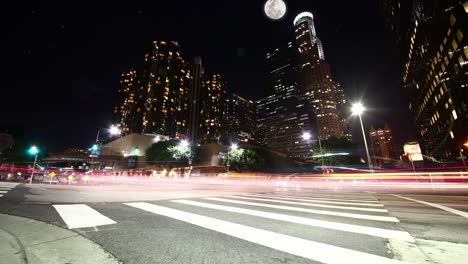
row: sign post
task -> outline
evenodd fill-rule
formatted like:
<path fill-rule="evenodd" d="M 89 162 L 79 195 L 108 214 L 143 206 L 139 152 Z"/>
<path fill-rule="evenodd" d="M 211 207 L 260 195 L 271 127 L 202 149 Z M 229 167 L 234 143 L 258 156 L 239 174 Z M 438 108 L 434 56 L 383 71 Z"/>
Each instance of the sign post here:
<path fill-rule="evenodd" d="M 73 182 L 74 176 L 73 175 L 69 175 L 67 178 L 68 180 L 68 184 L 71 184 L 72 180 Z"/>
<path fill-rule="evenodd" d="M 53 178 L 57 175 L 53 172 L 49 174 L 50 180 L 49 184 L 53 183 L 52 182 L 52 178 Z"/>

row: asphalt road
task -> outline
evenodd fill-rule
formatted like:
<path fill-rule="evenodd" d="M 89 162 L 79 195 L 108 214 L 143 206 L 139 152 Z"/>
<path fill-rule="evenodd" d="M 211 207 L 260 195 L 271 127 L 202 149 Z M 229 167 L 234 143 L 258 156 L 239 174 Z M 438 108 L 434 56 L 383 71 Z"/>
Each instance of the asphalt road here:
<path fill-rule="evenodd" d="M 454 193 L 448 188 L 406 188 L 399 186 L 378 188 L 374 186 L 337 184 L 332 186 L 301 187 L 274 183 L 234 184 L 179 182 L 162 181 L 157 183 L 86 186 L 62 185 L 32 185 L 20 184 L 13 187 L 0 184 L 0 213 L 22 216 L 72 229 L 100 245 L 124 263 L 405 263 L 468 263 L 468 194 L 459 189 Z"/>

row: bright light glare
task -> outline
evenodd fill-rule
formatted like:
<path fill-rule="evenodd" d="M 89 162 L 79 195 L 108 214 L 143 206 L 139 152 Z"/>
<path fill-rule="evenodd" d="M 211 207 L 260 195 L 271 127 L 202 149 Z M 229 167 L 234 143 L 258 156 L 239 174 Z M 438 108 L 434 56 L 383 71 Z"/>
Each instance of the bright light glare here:
<path fill-rule="evenodd" d="M 113 126 L 110 127 L 109 131 L 111 135 L 118 135 L 122 132 L 121 131 L 118 127 L 113 125 Z"/>
<path fill-rule="evenodd" d="M 185 148 L 187 148 L 189 146 L 189 142 L 186 140 L 182 140 L 180 143 L 180 147 Z"/>
<path fill-rule="evenodd" d="M 322 155 L 314 155 L 315 158 L 323 157 L 338 156 L 347 156 L 351 154 L 349 153 L 326 153 Z"/>
<path fill-rule="evenodd" d="M 39 150 L 37 146 L 31 146 L 29 150 L 29 152 L 31 155 L 35 155 L 39 153 Z"/>
<path fill-rule="evenodd" d="M 233 150 L 236 150 L 240 147 L 236 144 L 231 144 L 230 148 Z"/>
<path fill-rule="evenodd" d="M 360 103 L 355 103 L 352 107 L 352 111 L 353 115 L 360 115 L 366 110 L 362 104 Z"/>
<path fill-rule="evenodd" d="M 302 138 L 305 140 L 310 140 L 312 136 L 309 132 L 305 132 L 304 134 L 303 132 Z"/>
<path fill-rule="evenodd" d="M 161 140 L 160 136 L 156 136 L 153 140 L 154 143 L 156 143 L 160 141 Z"/>

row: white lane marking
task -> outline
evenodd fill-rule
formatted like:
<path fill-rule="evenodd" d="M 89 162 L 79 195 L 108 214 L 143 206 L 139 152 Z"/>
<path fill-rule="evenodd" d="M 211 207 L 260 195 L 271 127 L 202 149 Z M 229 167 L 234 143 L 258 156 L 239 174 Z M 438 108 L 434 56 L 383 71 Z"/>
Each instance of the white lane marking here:
<path fill-rule="evenodd" d="M 81 228 L 92 227 L 96 226 L 103 225 L 115 224 L 116 222 L 100 213 L 92 208 L 84 204 L 73 204 L 69 205 L 52 205 L 67 225 L 69 229 L 76 228 Z"/>
<path fill-rule="evenodd" d="M 0 191 L 0 193 L 7 193 L 9 191 Z"/>
<path fill-rule="evenodd" d="M 287 253 L 324 263 L 336 264 L 349 263 L 397 264 L 404 262 L 349 249 L 308 240 L 264 230 L 213 218 L 205 216 L 189 213 L 182 211 L 143 202 L 137 203 L 125 203 L 126 205 L 159 215 L 165 216 L 224 234 Z"/>
<path fill-rule="evenodd" d="M 345 205 L 353 205 L 364 206 L 377 207 L 381 207 L 385 206 L 382 204 L 370 203 L 366 203 L 346 202 L 328 201 L 324 201 L 313 199 L 292 198 L 291 198 L 287 196 L 283 196 L 271 195 L 272 196 L 264 195 L 245 195 L 243 196 L 256 197 L 261 197 L 279 199 L 287 200 L 300 201 L 310 202 L 319 203 Z"/>
<path fill-rule="evenodd" d="M 319 204 L 309 203 L 299 202 L 285 201 L 276 199 L 256 198 L 252 197 L 234 196 L 223 196 L 225 197 L 238 199 L 249 200 L 259 201 L 266 202 L 271 202 L 287 204 L 298 205 L 302 205 L 315 207 L 328 208 L 337 209 L 348 210 L 361 211 L 374 212 L 385 213 L 389 212 L 385 209 L 367 208 L 358 207 L 340 206 L 331 205 Z"/>
<path fill-rule="evenodd" d="M 403 199 L 404 199 L 419 203 L 434 207 L 454 214 L 459 215 L 463 217 L 468 218 L 468 212 L 461 211 L 453 208 L 448 207 L 443 205 L 432 203 L 414 199 L 411 198 L 398 195 L 392 195 Z"/>
<path fill-rule="evenodd" d="M 344 217 L 360 219 L 380 221 L 389 222 L 401 222 L 397 218 L 393 217 L 385 216 L 367 215 L 348 213 L 329 211 L 308 209 L 306 208 L 295 207 L 276 205 L 260 203 L 252 202 L 248 202 L 229 199 L 219 198 L 214 198 L 208 197 L 201 199 L 223 202 L 232 203 L 246 205 L 258 206 L 278 209 L 285 210 L 304 212 L 317 214 L 337 216 Z"/>
<path fill-rule="evenodd" d="M 0 197 L 3 197 L 3 195 L 0 195 Z"/>
<path fill-rule="evenodd" d="M 414 243 L 415 241 L 413 237 L 408 232 L 363 226 L 350 224 L 346 224 L 328 221 L 318 220 L 308 218 L 268 212 L 249 209 L 221 205 L 185 200 L 173 200 L 172 202 L 219 210 L 249 215 L 271 219 L 306 225 L 353 233 L 362 234 L 389 239 L 394 239 Z"/>
<path fill-rule="evenodd" d="M 318 200 L 329 201 L 337 201 L 352 202 L 356 202 L 375 203 L 379 203 L 379 201 L 373 200 L 365 200 L 347 199 L 328 198 L 321 196 L 293 196 L 295 195 L 290 196 L 280 195 L 276 195 L 278 196 L 290 197 L 295 198 L 310 198 Z M 262 193 L 261 195 L 263 195 Z M 275 195 L 277 194 L 273 194 Z"/>

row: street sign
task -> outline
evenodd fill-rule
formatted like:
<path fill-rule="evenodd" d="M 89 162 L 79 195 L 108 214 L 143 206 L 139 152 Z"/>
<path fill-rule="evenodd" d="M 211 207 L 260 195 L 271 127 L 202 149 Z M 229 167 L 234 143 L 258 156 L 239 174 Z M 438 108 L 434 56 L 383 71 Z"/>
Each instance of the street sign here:
<path fill-rule="evenodd" d="M 53 178 L 54 177 L 57 175 L 53 172 L 49 174 L 49 177 Z"/>
<path fill-rule="evenodd" d="M 70 175 L 66 178 L 70 181 L 72 181 L 74 178 L 74 176 Z"/>
<path fill-rule="evenodd" d="M 87 183 L 90 177 L 86 175 L 86 176 L 83 177 L 84 182 Z"/>

